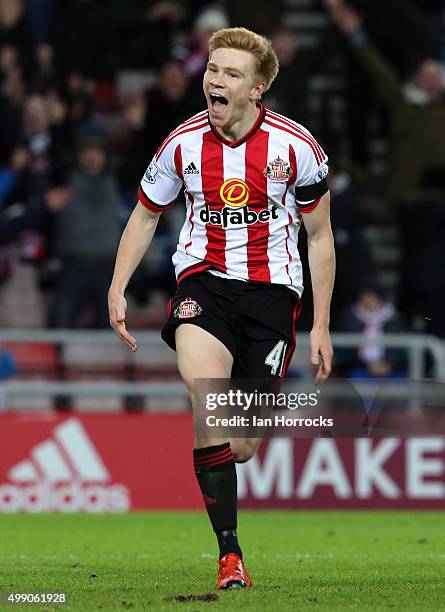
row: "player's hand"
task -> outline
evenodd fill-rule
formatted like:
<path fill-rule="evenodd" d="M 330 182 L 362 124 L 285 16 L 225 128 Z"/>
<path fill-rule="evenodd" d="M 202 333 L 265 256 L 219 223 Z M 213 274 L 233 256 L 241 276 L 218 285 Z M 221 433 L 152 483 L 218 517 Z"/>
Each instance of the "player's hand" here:
<path fill-rule="evenodd" d="M 311 363 L 316 369 L 315 380 L 317 383 L 321 383 L 329 377 L 332 368 L 333 348 L 328 328 L 323 329 L 313 328 L 310 334 L 310 341 Z"/>
<path fill-rule="evenodd" d="M 134 352 L 137 350 L 137 345 L 136 341 L 129 333 L 126 328 L 125 321 L 125 316 L 127 308 L 127 303 L 125 298 L 122 294 L 109 292 L 108 297 L 108 301 L 110 324 L 123 342 Z"/>
<path fill-rule="evenodd" d="M 323 0 L 323 4 L 325 8 L 329 13 L 341 31 L 346 34 L 351 34 L 362 28 L 362 23 L 360 17 L 353 7 L 341 0 Z"/>

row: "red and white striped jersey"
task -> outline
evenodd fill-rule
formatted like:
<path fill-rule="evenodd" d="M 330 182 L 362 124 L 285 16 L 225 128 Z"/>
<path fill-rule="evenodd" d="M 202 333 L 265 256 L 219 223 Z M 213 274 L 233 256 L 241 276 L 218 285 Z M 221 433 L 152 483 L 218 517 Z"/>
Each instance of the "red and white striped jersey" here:
<path fill-rule="evenodd" d="M 327 189 L 327 158 L 321 147 L 307 130 L 297 123 L 260 106 L 260 113 L 254 126 L 244 137 L 235 142 L 224 139 L 210 122 L 207 111 L 201 112 L 182 124 L 168 136 L 157 151 L 140 184 L 138 195 L 141 202 L 148 208 L 159 212 L 173 205 L 183 185 L 186 203 L 186 218 L 180 234 L 176 252 L 173 257 L 178 282 L 189 275 L 204 270 L 233 279 L 286 285 L 301 294 L 303 289 L 301 264 L 297 248 L 298 233 L 302 220 L 302 213 L 312 212 Z"/>

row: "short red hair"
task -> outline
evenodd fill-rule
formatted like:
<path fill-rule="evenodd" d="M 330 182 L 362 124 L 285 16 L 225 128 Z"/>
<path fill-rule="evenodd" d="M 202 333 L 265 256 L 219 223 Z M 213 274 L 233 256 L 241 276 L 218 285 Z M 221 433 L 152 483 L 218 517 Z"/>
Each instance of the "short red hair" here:
<path fill-rule="evenodd" d="M 254 56 L 256 63 L 256 71 L 259 81 L 266 84 L 265 90 L 269 89 L 279 70 L 279 63 L 278 58 L 270 40 L 245 28 L 240 27 L 236 28 L 227 28 L 216 31 L 211 37 L 208 44 L 209 56 L 218 48 L 226 48 L 246 51 L 250 53 Z"/>

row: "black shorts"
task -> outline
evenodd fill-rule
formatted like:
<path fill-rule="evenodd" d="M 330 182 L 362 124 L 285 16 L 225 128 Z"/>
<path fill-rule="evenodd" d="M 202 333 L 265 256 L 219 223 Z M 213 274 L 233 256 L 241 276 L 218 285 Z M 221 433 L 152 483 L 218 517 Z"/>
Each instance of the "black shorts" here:
<path fill-rule="evenodd" d="M 174 297 L 169 301 L 167 322 L 161 333 L 163 340 L 175 350 L 175 330 L 182 322 L 197 325 L 210 333 L 224 344 L 233 356 L 232 378 L 284 378 L 295 347 L 296 323 L 300 310 L 300 301 L 297 294 L 285 286 L 246 282 L 218 277 L 207 272 L 202 272 L 187 278 L 180 284 Z"/>

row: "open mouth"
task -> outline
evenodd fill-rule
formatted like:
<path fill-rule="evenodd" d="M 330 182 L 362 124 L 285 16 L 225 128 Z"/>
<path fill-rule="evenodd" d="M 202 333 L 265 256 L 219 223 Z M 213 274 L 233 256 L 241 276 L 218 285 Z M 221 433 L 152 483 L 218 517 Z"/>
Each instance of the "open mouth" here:
<path fill-rule="evenodd" d="M 209 98 L 210 96 L 211 108 L 212 112 L 216 114 L 220 114 L 224 111 L 228 104 L 228 99 L 223 96 L 219 94 L 210 93 Z"/>

